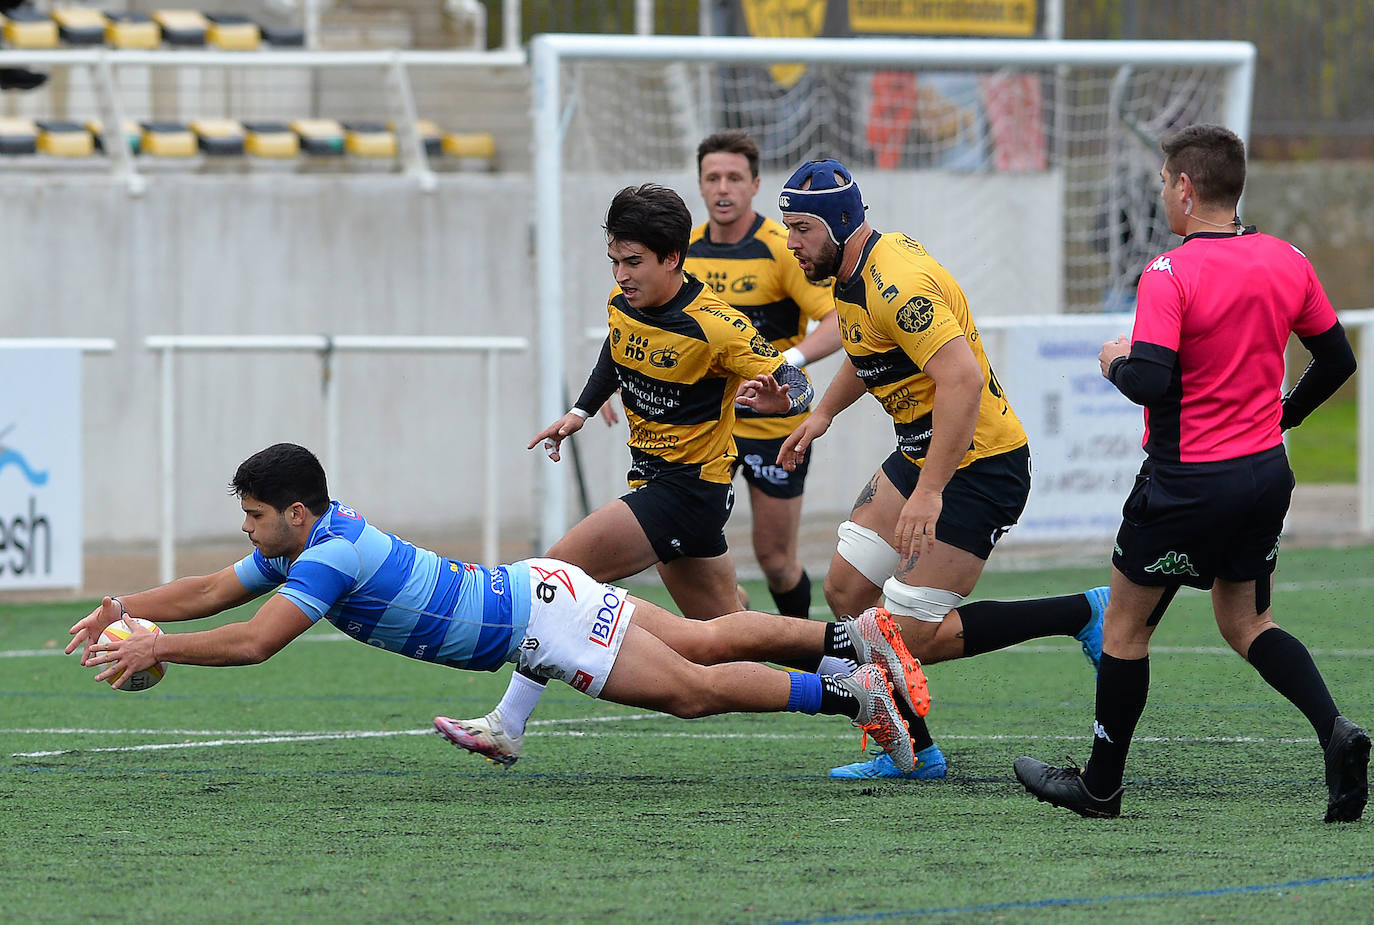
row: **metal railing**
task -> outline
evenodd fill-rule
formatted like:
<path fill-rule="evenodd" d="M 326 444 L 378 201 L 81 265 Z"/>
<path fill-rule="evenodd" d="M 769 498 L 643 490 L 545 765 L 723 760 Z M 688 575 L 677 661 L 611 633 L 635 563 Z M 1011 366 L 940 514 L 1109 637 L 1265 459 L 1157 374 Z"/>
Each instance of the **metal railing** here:
<path fill-rule="evenodd" d="M 337 481 L 340 469 L 338 379 L 334 365 L 335 356 L 342 352 L 403 353 L 445 352 L 482 354 L 484 367 L 483 428 L 483 472 L 484 506 L 482 522 L 482 561 L 493 564 L 499 560 L 499 417 L 495 408 L 499 387 L 496 359 L 500 352 L 527 352 L 530 342 L 520 337 L 318 335 L 292 336 L 224 336 L 156 335 L 145 338 L 145 347 L 158 352 L 160 383 L 160 433 L 161 527 L 159 539 L 159 579 L 163 584 L 175 578 L 176 478 L 176 390 L 175 355 L 180 352 L 312 352 L 320 355 L 324 413 L 325 444 L 324 465 Z"/>

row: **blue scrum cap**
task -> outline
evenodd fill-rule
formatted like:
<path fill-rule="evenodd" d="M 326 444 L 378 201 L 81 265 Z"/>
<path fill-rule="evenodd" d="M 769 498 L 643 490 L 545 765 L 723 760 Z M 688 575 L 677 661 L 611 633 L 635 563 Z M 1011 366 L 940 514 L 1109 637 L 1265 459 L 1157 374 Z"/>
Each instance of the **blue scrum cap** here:
<path fill-rule="evenodd" d="M 845 166 L 835 159 L 809 161 L 797 169 L 787 181 L 779 198 L 779 209 L 785 214 L 799 214 L 811 216 L 821 221 L 827 228 L 830 236 L 837 246 L 843 246 L 864 221 L 864 206 L 860 190 Z"/>

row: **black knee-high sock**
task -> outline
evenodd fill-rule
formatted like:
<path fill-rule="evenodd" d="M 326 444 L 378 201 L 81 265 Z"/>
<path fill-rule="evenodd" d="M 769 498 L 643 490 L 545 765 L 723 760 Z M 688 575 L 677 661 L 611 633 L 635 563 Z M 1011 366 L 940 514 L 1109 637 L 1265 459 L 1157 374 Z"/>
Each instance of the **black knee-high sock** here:
<path fill-rule="evenodd" d="M 957 609 L 963 626 L 964 656 L 971 656 L 1003 648 L 1032 639 L 1057 635 L 1072 636 L 1080 632 L 1093 616 L 1086 595 L 1081 594 L 1014 602 L 981 601 L 962 605 Z"/>
<path fill-rule="evenodd" d="M 907 723 L 912 740 L 914 752 L 918 752 L 933 745 L 934 743 L 928 727 L 923 718 L 917 716 L 908 709 L 903 698 L 897 697 L 896 702 L 899 713 Z"/>
<path fill-rule="evenodd" d="M 799 580 L 793 588 L 780 592 L 769 589 L 771 595 L 780 614 L 808 620 L 812 596 L 812 584 L 807 572 L 803 569 Z"/>
<path fill-rule="evenodd" d="M 1282 629 L 1275 627 L 1262 633 L 1252 641 L 1246 658 L 1268 684 L 1298 707 L 1314 728 L 1324 750 L 1329 742 L 1335 718 L 1339 712 L 1320 673 L 1305 646 L 1297 639 Z"/>
<path fill-rule="evenodd" d="M 1083 780 L 1091 794 L 1105 800 L 1115 793 L 1122 783 L 1127 755 L 1134 732 L 1146 704 L 1149 685 L 1149 657 L 1129 660 L 1118 659 L 1103 652 L 1097 683 L 1093 747 Z"/>

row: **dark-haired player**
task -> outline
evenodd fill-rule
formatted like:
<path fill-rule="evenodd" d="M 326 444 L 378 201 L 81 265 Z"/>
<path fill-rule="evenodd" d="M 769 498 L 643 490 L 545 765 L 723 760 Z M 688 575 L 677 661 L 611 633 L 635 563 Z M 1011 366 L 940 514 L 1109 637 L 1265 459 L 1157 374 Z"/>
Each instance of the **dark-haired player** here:
<path fill-rule="evenodd" d="M 1354 373 L 1354 353 L 1308 259 L 1293 246 L 1242 224 L 1237 212 L 1247 172 L 1244 143 L 1232 132 L 1218 125 L 1192 125 L 1162 142 L 1161 195 L 1170 228 L 1184 243 L 1152 260 L 1140 278 L 1133 336 L 1105 344 L 1099 356 L 1101 371 L 1124 395 L 1145 408 L 1145 461 L 1123 508 L 1114 554 L 1090 760 L 1085 768 L 1052 766 L 1028 756 L 1016 759 L 1014 773 L 1036 798 L 1087 816 L 1116 817 L 1120 812 L 1125 760 L 1149 691 L 1149 638 L 1181 585 L 1210 590 L 1215 619 L 1226 642 L 1308 718 L 1324 751 L 1328 792 L 1326 822 L 1359 820 L 1366 803 L 1370 736 L 1339 712 L 1305 645 L 1275 624 L 1271 603 L 1272 578 L 1294 481 L 1282 441 L 1282 431 L 1297 425 Z M 1283 398 L 1284 352 L 1291 332 L 1297 335 L 1314 358 L 1296 385 Z"/>
<path fill-rule="evenodd" d="M 580 430 L 586 418 L 619 389 L 629 425 L 630 491 L 586 516 L 547 552 L 550 557 L 573 563 L 600 581 L 615 581 L 654 566 L 684 616 L 703 620 L 739 610 L 736 573 L 723 530 L 733 504 L 735 396 L 743 383 L 758 378 L 785 386 L 784 414 L 798 414 L 806 409 L 813 392 L 804 374 L 790 363 L 738 312 L 683 268 L 691 233 L 691 214 L 677 192 L 649 184 L 622 189 L 612 200 L 604 227 L 615 284 L 607 304 L 609 333 L 596 364 L 571 410 L 537 434 L 529 447 L 542 444 L 556 462 L 562 441 Z M 497 707 L 484 717 L 457 722 L 455 742 L 507 766 L 519 757 L 525 724 L 544 689 L 543 678 L 517 671 Z"/>
<path fill-rule="evenodd" d="M 230 487 L 240 500 L 253 553 L 212 575 L 183 578 L 149 590 L 111 598 L 71 627 L 67 654 L 82 648 L 81 664 L 100 667 L 95 679 L 117 685 L 161 661 L 214 667 L 263 663 L 323 617 L 351 638 L 407 657 L 463 669 L 492 671 L 509 662 L 542 677 L 561 679 L 589 696 L 690 718 L 725 712 L 791 711 L 848 716 L 909 769 L 913 761 L 910 738 L 895 705 L 891 676 L 907 690 L 904 668 L 911 660 L 885 616 L 842 624 L 810 623 L 770 614 L 738 613 L 705 622 L 685 619 L 593 578 L 569 563 L 542 557 L 490 568 L 444 558 L 371 526 L 358 512 L 329 498 L 326 476 L 315 455 L 296 444 L 276 444 L 240 463 Z M 280 588 L 250 619 L 202 631 L 155 634 L 137 625 L 124 641 L 99 642 L 103 630 L 126 614 L 163 623 L 205 618 Z M 864 663 L 849 675 L 826 677 L 771 668 L 748 660 L 811 656 L 827 648 Z M 455 721 L 437 716 L 435 730 L 453 742 Z"/>

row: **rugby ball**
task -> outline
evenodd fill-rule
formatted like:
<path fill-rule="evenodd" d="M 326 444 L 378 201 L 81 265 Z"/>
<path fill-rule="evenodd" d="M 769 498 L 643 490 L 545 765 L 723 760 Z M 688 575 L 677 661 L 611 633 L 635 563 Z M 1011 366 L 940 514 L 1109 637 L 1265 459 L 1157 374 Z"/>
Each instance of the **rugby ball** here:
<path fill-rule="evenodd" d="M 155 634 L 161 634 L 162 630 L 153 622 L 143 619 L 126 615 L 106 628 L 98 639 L 100 643 L 105 644 L 128 638 L 132 634 L 129 623 L 133 621 Z M 150 668 L 136 672 L 117 690 L 126 691 L 141 691 L 146 690 L 157 684 L 166 674 L 166 662 L 159 662 Z M 122 676 L 122 672 L 109 680 L 111 685 Z"/>

